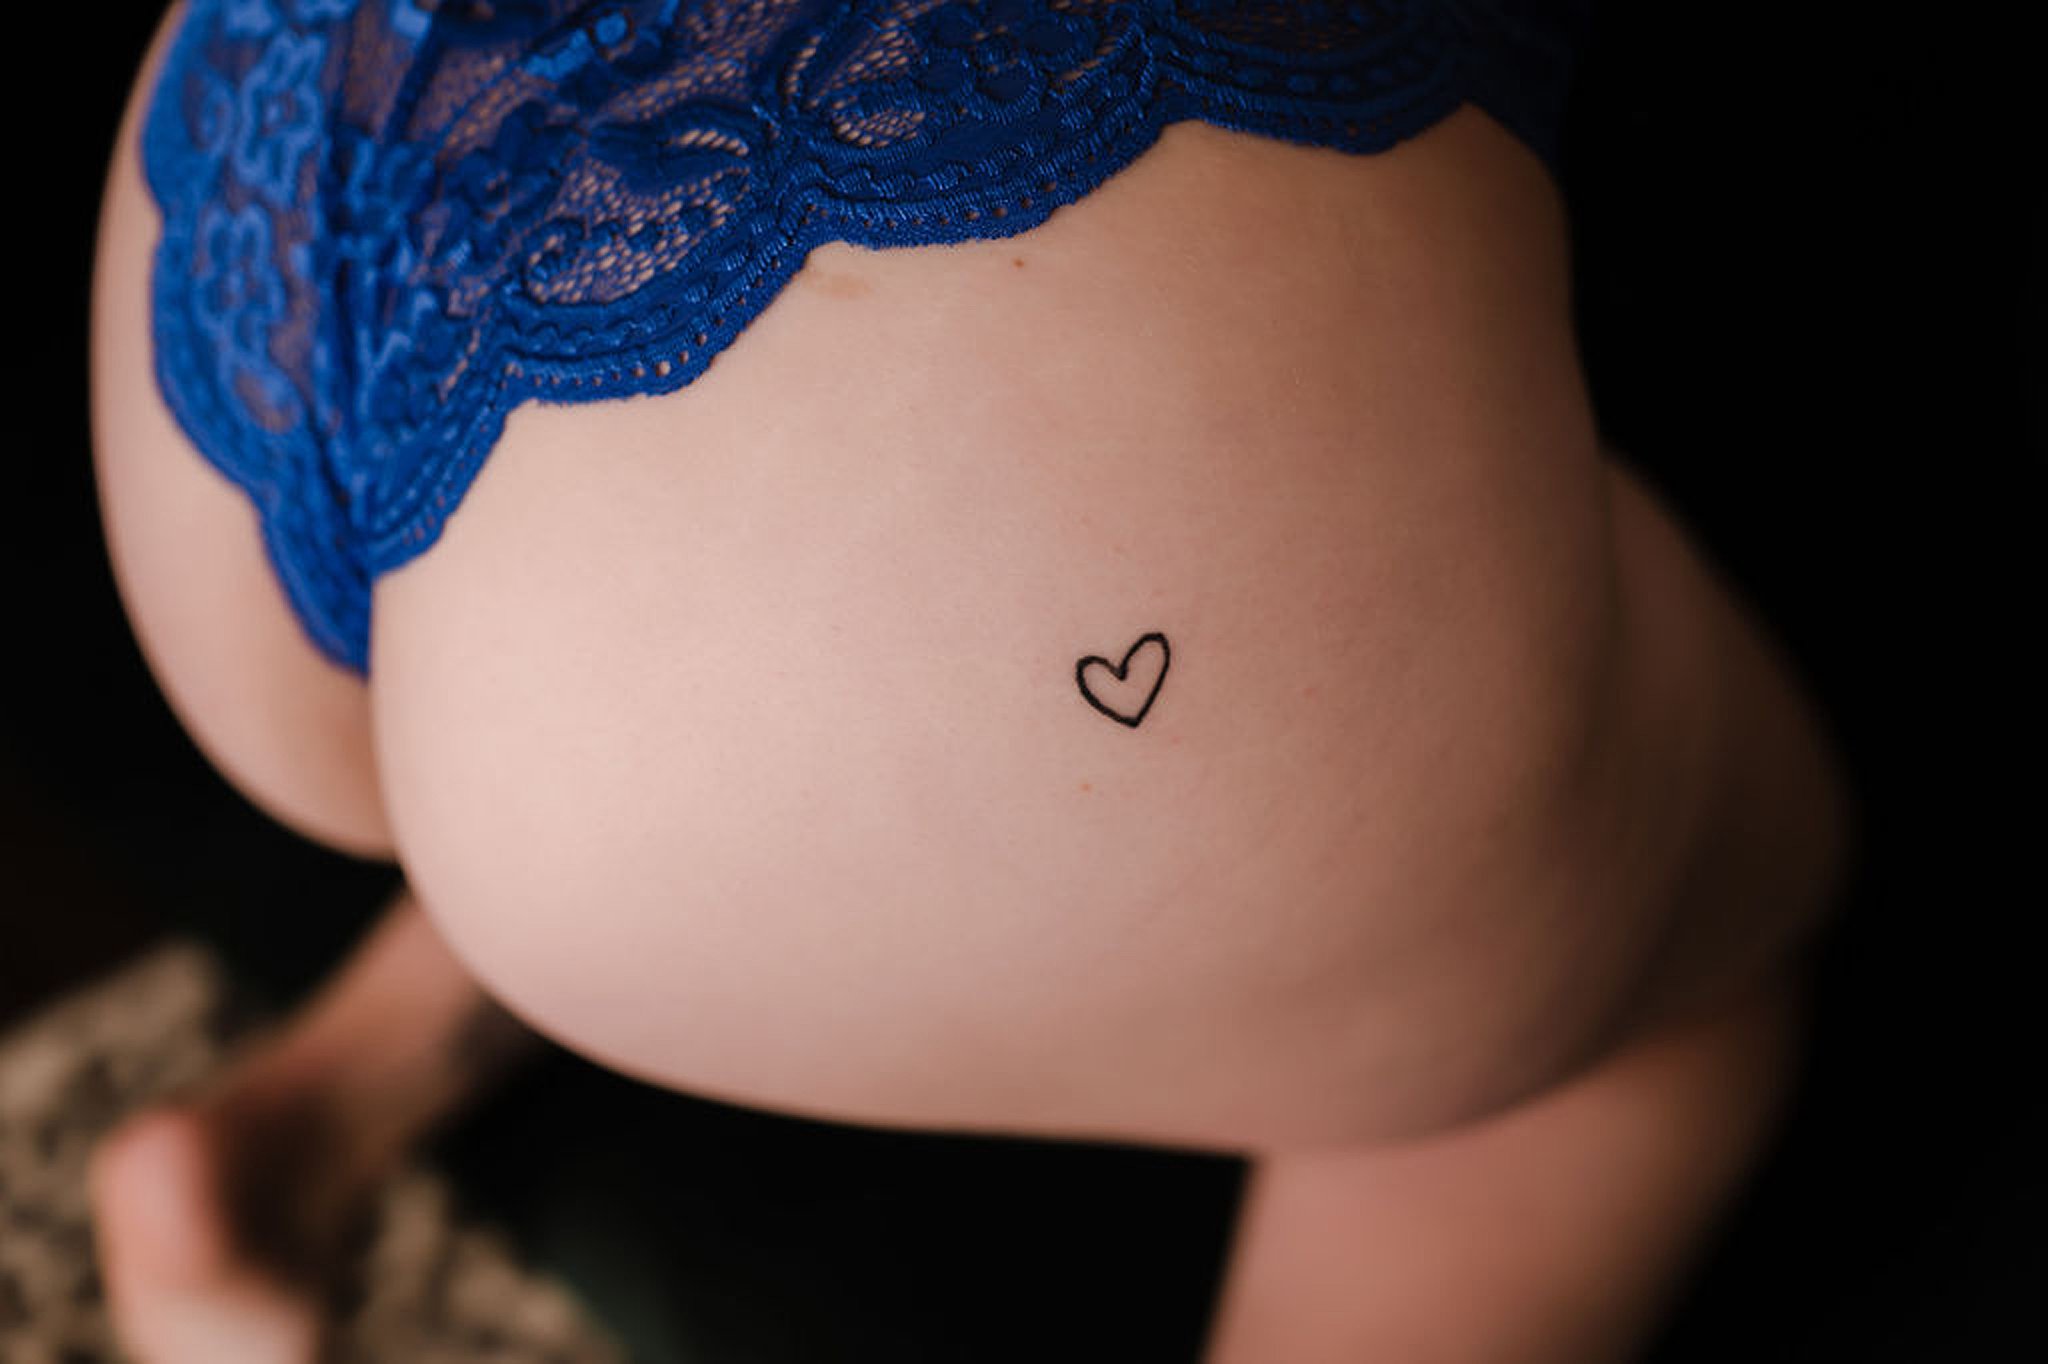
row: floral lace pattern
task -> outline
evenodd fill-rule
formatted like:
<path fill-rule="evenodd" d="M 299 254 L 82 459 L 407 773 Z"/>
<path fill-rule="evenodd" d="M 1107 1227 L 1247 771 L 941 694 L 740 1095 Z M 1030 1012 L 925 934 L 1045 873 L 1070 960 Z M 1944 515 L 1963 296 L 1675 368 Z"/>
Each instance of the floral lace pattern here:
<path fill-rule="evenodd" d="M 1541 8 L 1527 0 L 249 0 L 193 0 L 157 82 L 144 131 L 144 171 L 165 218 L 153 286 L 157 375 L 171 410 L 203 453 L 257 503 L 269 555 L 310 638 L 343 667 L 367 671 L 370 582 L 431 545 L 517 404 L 667 392 L 688 384 L 759 313 L 820 241 L 881 247 L 1007 236 L 1034 226 L 1135 159 L 1167 124 L 1185 119 L 1364 154 L 1386 148 L 1472 101 L 1550 158 L 1584 0 Z"/>

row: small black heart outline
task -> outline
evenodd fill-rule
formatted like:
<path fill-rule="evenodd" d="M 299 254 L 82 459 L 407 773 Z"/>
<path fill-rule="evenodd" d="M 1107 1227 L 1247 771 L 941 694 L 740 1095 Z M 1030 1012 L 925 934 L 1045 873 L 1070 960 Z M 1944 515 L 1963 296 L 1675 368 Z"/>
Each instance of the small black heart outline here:
<path fill-rule="evenodd" d="M 1113 664 L 1105 657 L 1093 655 L 1083 657 L 1077 662 L 1075 674 L 1077 684 L 1084 699 L 1097 711 L 1128 727 L 1136 728 L 1149 711 L 1159 693 L 1170 666 L 1171 654 L 1170 646 L 1163 633 L 1153 631 L 1142 636 L 1126 651 L 1121 663 Z M 1087 679 L 1087 670 L 1091 664 L 1100 664 L 1109 670 L 1119 682 L 1126 680 L 1129 665 L 1136 653 L 1151 642 L 1156 642 L 1163 652 L 1159 673 L 1143 703 L 1135 715 L 1127 716 L 1107 705 L 1090 691 Z"/>

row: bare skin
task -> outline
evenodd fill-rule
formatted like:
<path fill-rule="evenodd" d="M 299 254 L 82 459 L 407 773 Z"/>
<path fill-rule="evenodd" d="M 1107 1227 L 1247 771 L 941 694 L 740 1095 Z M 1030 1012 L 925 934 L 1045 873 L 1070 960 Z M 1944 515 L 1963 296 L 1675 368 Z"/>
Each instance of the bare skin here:
<path fill-rule="evenodd" d="M 1422 1142 L 1266 1157 L 1251 1174 L 1225 1294 L 1218 1308 L 1206 1364 L 1361 1364 L 1595 1364 L 1636 1358 L 1726 1203 L 1758 1158 L 1786 1097 L 1799 1034 L 1795 983 L 1771 982 L 1715 1016 L 1642 1038 L 1579 1076 L 1501 1115 Z"/>
<path fill-rule="evenodd" d="M 702 378 L 659 400 L 520 409 L 439 545 L 377 585 L 369 688 L 313 654 L 274 588 L 246 504 L 199 460 L 154 394 L 145 279 L 156 223 L 126 136 L 110 177 L 95 307 L 95 439 L 114 568 L 145 651 L 185 724 L 227 774 L 278 817 L 343 847 L 395 852 L 461 965 L 534 1026 L 619 1069 L 682 1089 L 853 1121 L 1132 1140 L 1245 1152 L 1262 1163 L 1216 1346 L 1219 1361 L 1329 1357 L 1426 1333 L 1447 1364 L 1622 1358 L 1766 1128 L 1785 1041 L 1773 983 L 1828 908 L 1846 834 L 1845 802 L 1818 729 L 1779 659 L 1655 501 L 1600 444 L 1574 358 L 1563 209 L 1537 161 L 1470 108 L 1388 154 L 1357 158 L 1184 124 L 1097 192 L 1018 239 L 882 252 L 827 245 Z M 1531 1162 L 1586 1166 L 1626 1157 L 1641 1197 L 1548 1205 L 1571 1256 L 1548 1260 L 1470 1208 L 1475 1187 L 1519 1198 Z M 1141 726 L 1122 725 L 1076 692 L 1076 659 L 1120 655 L 1150 630 L 1171 638 L 1173 667 Z M 1422 1279 L 1401 1295 L 1355 1290 L 1393 1262 Z M 1405 1257 L 1391 1223 L 1437 1228 L 1431 1254 Z"/>

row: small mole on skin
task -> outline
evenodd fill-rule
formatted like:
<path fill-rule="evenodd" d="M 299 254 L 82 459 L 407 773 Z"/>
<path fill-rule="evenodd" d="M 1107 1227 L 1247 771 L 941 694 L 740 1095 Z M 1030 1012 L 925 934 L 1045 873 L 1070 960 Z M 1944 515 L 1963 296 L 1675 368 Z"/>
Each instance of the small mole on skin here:
<path fill-rule="evenodd" d="M 846 274 L 835 274 L 806 270 L 803 275 L 819 292 L 831 297 L 846 299 L 861 298 L 871 293 L 874 287 L 870 282 L 856 275 Z"/>
<path fill-rule="evenodd" d="M 1025 262 L 1023 258 L 1019 257 L 1013 257 L 1013 266 L 1020 269 L 1024 267 Z"/>
<path fill-rule="evenodd" d="M 1082 792 L 1092 792 L 1093 788 L 1092 783 L 1086 782 L 1081 782 L 1078 789 Z"/>

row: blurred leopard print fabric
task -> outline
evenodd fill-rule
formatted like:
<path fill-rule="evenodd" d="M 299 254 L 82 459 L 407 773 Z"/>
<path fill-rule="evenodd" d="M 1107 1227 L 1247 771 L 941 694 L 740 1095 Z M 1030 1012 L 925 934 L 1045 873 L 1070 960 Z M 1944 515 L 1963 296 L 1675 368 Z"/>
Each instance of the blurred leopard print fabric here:
<path fill-rule="evenodd" d="M 85 1187 L 88 1158 L 96 1140 L 129 1112 L 202 1081 L 222 1064 L 255 1020 L 235 1015 L 222 971 L 209 954 L 193 945 L 172 944 L 143 957 L 107 980 L 60 1001 L 0 1038 L 0 1364 L 116 1364 L 125 1357 L 115 1348 L 95 1267 Z M 625 1357 L 559 1284 L 519 1267 L 503 1239 L 484 1229 L 456 1224 L 447 1185 L 429 1171 L 404 1172 L 383 1190 L 363 1276 L 338 1336 L 336 1364 L 624 1364 Z"/>

